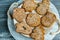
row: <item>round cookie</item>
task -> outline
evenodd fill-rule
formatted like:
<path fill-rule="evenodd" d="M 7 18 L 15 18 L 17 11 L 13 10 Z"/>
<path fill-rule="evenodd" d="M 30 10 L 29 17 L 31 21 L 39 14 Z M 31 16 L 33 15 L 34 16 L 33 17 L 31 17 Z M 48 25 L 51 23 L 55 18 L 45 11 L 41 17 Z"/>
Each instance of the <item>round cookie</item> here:
<path fill-rule="evenodd" d="M 40 23 L 40 16 L 37 14 L 33 13 L 29 13 L 26 19 L 27 24 L 30 26 L 34 27 L 39 25 Z"/>
<path fill-rule="evenodd" d="M 29 26 L 24 22 L 20 23 L 17 23 L 16 26 L 16 32 L 28 35 L 32 32 L 32 27 Z"/>
<path fill-rule="evenodd" d="M 31 11 L 36 9 L 37 5 L 34 1 L 35 0 L 25 0 L 23 6 L 24 9 L 25 7 L 25 10 L 31 12 Z"/>
<path fill-rule="evenodd" d="M 44 26 L 49 27 L 56 21 L 56 16 L 51 12 L 46 12 L 48 13 L 44 16 L 43 16 L 41 20 L 43 20 L 41 22 Z"/>
<path fill-rule="evenodd" d="M 42 25 L 41 25 L 37 27 L 36 27 L 31 34 L 31 37 L 35 40 L 44 40 L 44 33 L 45 35 L 44 29 Z"/>
<path fill-rule="evenodd" d="M 46 3 L 41 3 L 37 8 L 36 10 L 38 14 L 42 15 L 46 14 L 47 10 L 48 12 L 49 6 L 49 5 L 44 4 Z"/>
<path fill-rule="evenodd" d="M 13 18 L 15 18 L 18 22 L 22 22 L 24 18 L 25 20 L 26 17 L 25 10 L 22 8 L 15 8 L 13 12 Z"/>

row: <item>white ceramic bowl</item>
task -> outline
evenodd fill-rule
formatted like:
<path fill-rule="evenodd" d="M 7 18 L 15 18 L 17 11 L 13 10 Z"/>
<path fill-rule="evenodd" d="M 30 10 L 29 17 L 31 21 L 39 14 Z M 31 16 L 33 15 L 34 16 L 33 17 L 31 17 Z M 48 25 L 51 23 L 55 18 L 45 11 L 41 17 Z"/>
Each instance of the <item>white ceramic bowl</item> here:
<path fill-rule="evenodd" d="M 18 7 L 19 4 L 20 6 L 20 3 L 16 2 L 12 4 L 8 11 L 8 15 L 7 13 L 8 17 L 8 27 L 11 34 L 16 40 L 31 40 L 33 39 L 23 36 L 23 35 L 16 32 L 15 29 L 14 23 L 12 18 L 11 17 L 11 13 L 12 15 L 13 8 Z M 53 26 L 51 26 L 53 27 L 45 30 L 49 30 L 47 32 L 47 34 L 45 34 L 45 40 L 51 40 L 57 35 L 55 34 L 50 34 L 50 32 L 56 32 L 58 29 L 58 25 L 56 21 Z M 55 6 L 50 2 L 50 10 L 56 15 L 57 19 L 59 19 L 59 15 L 57 10 Z"/>

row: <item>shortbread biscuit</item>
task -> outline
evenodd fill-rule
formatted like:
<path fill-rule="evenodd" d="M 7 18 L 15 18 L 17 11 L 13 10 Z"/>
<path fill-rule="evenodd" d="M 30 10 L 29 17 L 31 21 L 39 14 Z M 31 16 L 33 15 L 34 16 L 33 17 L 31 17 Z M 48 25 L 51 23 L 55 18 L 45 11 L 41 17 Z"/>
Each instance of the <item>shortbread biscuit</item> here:
<path fill-rule="evenodd" d="M 40 16 L 39 15 L 34 13 L 33 15 L 33 13 L 29 13 L 26 19 L 27 24 L 30 26 L 34 27 L 39 25 L 40 23 Z"/>
<path fill-rule="evenodd" d="M 46 12 L 48 13 L 44 16 L 43 16 L 41 20 L 43 21 L 41 21 L 44 26 L 46 27 L 50 27 L 56 20 L 56 16 L 51 12 Z"/>
<path fill-rule="evenodd" d="M 42 0 L 42 3 L 47 3 L 45 4 L 50 5 L 50 0 Z"/>
<path fill-rule="evenodd" d="M 45 32 L 43 26 L 41 25 L 37 27 L 36 27 L 31 34 L 31 37 L 35 40 L 44 40 L 44 36 Z"/>
<path fill-rule="evenodd" d="M 39 15 L 45 15 L 49 8 L 49 5 L 44 4 L 46 3 L 41 3 L 37 8 L 36 10 Z"/>
<path fill-rule="evenodd" d="M 22 22 L 23 23 L 17 23 L 16 26 L 16 32 L 28 35 L 32 32 L 32 27 L 28 26 L 26 23 Z"/>
<path fill-rule="evenodd" d="M 17 20 L 18 22 L 22 22 L 24 18 L 25 20 L 26 17 L 25 10 L 22 8 L 15 8 L 13 12 L 13 18 Z"/>
<path fill-rule="evenodd" d="M 23 4 L 23 8 L 25 8 L 25 10 L 31 12 L 31 11 L 36 9 L 37 5 L 34 1 L 35 0 L 25 0 Z"/>

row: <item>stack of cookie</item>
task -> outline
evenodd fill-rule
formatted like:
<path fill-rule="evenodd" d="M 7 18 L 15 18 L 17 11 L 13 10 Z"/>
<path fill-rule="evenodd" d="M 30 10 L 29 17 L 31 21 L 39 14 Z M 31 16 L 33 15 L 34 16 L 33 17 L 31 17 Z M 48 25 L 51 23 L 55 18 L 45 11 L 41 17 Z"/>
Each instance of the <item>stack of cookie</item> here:
<path fill-rule="evenodd" d="M 56 17 L 52 12 L 48 11 L 49 9 L 49 4 L 50 6 L 49 0 L 42 0 L 42 2 L 40 3 L 38 3 L 33 0 L 25 0 L 22 5 L 21 8 L 15 8 L 13 12 L 13 19 L 14 19 L 18 22 L 15 24 L 16 28 L 16 32 L 23 34 L 28 35 L 35 40 L 44 40 L 45 31 L 44 27 L 48 28 L 51 27 L 52 24 L 56 21 Z"/>

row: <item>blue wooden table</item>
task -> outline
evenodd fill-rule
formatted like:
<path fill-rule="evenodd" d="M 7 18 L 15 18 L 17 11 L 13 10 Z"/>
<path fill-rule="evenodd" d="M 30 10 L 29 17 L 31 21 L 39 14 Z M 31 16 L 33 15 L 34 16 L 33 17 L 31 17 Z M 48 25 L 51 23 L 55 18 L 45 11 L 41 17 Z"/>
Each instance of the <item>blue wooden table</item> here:
<path fill-rule="evenodd" d="M 56 7 L 58 9 L 59 15 L 60 17 L 60 0 L 51 0 L 51 1 Z M 60 40 L 60 33 L 58 34 L 57 35 L 53 40 Z"/>
<path fill-rule="evenodd" d="M 13 2 L 18 1 L 16 0 L 0 0 L 0 40 L 15 40 L 10 34 L 9 29 L 8 31 L 7 20 L 7 11 L 9 7 Z M 60 15 L 60 0 L 51 0 L 51 1 L 57 8 L 59 12 Z M 60 40 L 60 34 L 59 34 L 52 40 Z"/>
<path fill-rule="evenodd" d="M 11 37 L 10 33 L 8 29 L 7 22 L 7 11 L 9 7 L 13 2 L 18 1 L 16 0 L 0 0 L 0 40 L 14 40 L 12 36 Z"/>
<path fill-rule="evenodd" d="M 51 0 L 51 2 L 55 5 L 59 12 L 60 15 L 60 0 Z"/>

